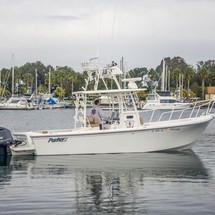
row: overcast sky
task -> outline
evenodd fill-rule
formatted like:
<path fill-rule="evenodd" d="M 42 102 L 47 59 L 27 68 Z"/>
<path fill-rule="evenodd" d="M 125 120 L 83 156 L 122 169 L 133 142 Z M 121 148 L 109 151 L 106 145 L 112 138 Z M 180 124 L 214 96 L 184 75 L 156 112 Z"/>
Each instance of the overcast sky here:
<path fill-rule="evenodd" d="M 7 68 L 11 67 L 11 55 L 15 54 L 15 66 L 21 66 L 28 62 L 33 62 L 40 61 L 46 65 L 59 66 L 70 66 L 76 70 L 81 71 L 80 63 L 93 57 L 99 57 L 103 63 L 109 63 L 113 60 L 119 62 L 120 58 L 124 57 L 128 69 L 132 69 L 136 67 L 141 67 L 154 68 L 159 65 L 163 57 L 170 57 L 179 56 L 184 58 L 188 64 L 195 65 L 200 60 L 215 59 L 215 0 L 0 0 L 0 68 Z"/>

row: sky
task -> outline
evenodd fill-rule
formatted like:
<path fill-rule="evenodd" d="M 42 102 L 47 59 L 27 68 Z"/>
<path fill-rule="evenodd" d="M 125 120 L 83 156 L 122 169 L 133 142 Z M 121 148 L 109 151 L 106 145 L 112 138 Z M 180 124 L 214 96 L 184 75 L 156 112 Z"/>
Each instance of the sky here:
<path fill-rule="evenodd" d="M 21 66 L 28 62 L 32 62 L 41 61 L 44 65 L 61 66 L 71 66 L 74 70 L 82 72 L 81 62 L 86 61 L 94 57 L 98 57 L 102 63 L 108 64 L 112 61 L 119 62 L 123 56 L 127 70 L 139 67 L 156 68 L 160 63 L 162 58 L 169 57 L 179 56 L 185 59 L 188 64 L 195 66 L 199 60 L 204 60 L 215 59 L 215 15 L 214 11 L 215 7 L 215 0 L 0 0 L 0 69 L 5 68 L 10 68 L 13 61 L 16 66 Z M 16 56 L 12 62 L 12 55 Z"/>

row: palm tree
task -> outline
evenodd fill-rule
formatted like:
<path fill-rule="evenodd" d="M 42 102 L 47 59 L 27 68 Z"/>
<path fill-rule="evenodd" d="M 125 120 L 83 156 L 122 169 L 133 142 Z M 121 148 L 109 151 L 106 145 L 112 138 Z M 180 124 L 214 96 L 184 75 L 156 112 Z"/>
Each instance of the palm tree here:
<path fill-rule="evenodd" d="M 205 86 L 205 80 L 207 79 L 208 75 L 208 71 L 204 66 L 200 68 L 198 73 L 199 73 L 200 76 L 202 80 L 202 99 L 204 99 L 204 94 L 205 96 L 204 92 L 205 88 L 204 90 Z"/>
<path fill-rule="evenodd" d="M 44 85 L 43 86 L 42 84 L 38 86 L 38 93 L 47 93 L 48 91 L 48 87 Z"/>
<path fill-rule="evenodd" d="M 208 78 L 209 86 L 214 86 L 215 84 L 215 72 L 211 72 L 211 70 L 208 74 Z"/>
<path fill-rule="evenodd" d="M 151 79 L 152 80 L 154 81 L 158 79 L 158 75 L 154 69 L 152 68 L 151 68 L 148 73 L 148 75 Z"/>
<path fill-rule="evenodd" d="M 175 79 L 175 87 L 178 88 L 179 86 L 179 79 L 181 72 L 181 70 L 177 68 L 175 69 L 174 69 L 172 74 L 173 76 L 174 81 Z"/>
<path fill-rule="evenodd" d="M 51 87 L 52 85 L 53 87 L 53 85 L 55 82 L 55 71 L 51 71 L 51 73 L 50 75 L 48 71 L 45 75 L 44 82 L 45 87 L 46 85 L 47 91 L 48 93 L 49 87 L 49 83 Z M 51 75 L 50 77 L 48 76 Z M 49 82 L 50 80 L 50 83 Z"/>
<path fill-rule="evenodd" d="M 57 80 L 56 81 L 62 89 L 63 87 L 63 83 L 65 79 L 65 75 L 63 69 L 62 71 L 61 69 L 57 71 L 56 78 Z"/>
<path fill-rule="evenodd" d="M 192 66 L 188 66 L 187 68 L 186 66 L 185 73 L 185 78 L 187 81 L 187 89 L 189 93 L 190 87 L 190 81 L 194 75 L 194 70 Z"/>
<path fill-rule="evenodd" d="M 157 87 L 157 84 L 156 84 L 158 80 L 158 76 L 157 72 L 153 69 L 151 68 L 148 73 L 148 76 L 151 80 L 151 84 L 150 88 L 153 88 L 151 90 Z"/>
<path fill-rule="evenodd" d="M 27 90 L 32 84 L 34 79 L 34 78 L 32 74 L 30 73 L 26 73 L 25 75 L 24 73 L 23 80 L 25 82 Z"/>
<path fill-rule="evenodd" d="M 74 83 L 77 79 L 76 75 L 74 74 L 69 76 L 69 81 L 71 81 L 72 86 L 71 93 L 73 93 L 74 89 Z"/>

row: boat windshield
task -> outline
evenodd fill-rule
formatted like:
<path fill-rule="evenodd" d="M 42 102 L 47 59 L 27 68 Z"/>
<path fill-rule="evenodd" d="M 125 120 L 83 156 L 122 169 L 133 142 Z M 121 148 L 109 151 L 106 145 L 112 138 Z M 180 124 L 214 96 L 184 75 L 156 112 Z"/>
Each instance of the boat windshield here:
<path fill-rule="evenodd" d="M 11 100 L 10 103 L 15 104 L 19 102 L 21 100 Z"/>
<path fill-rule="evenodd" d="M 167 91 L 160 91 L 156 93 L 159 95 L 162 96 L 171 96 L 171 93 Z"/>
<path fill-rule="evenodd" d="M 147 98 L 147 100 L 155 100 L 155 95 L 148 95 Z"/>
<path fill-rule="evenodd" d="M 162 99 L 161 98 L 160 103 L 176 103 L 177 101 L 173 99 Z"/>

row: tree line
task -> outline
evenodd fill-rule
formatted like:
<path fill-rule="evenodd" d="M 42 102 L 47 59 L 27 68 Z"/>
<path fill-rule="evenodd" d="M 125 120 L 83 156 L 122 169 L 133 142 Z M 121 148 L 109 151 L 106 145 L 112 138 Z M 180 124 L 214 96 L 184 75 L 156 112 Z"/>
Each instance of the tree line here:
<path fill-rule="evenodd" d="M 25 65 L 18 67 L 14 67 L 14 72 L 15 94 L 21 95 L 28 92 L 30 88 L 34 92 L 36 88 L 36 77 L 37 79 L 37 89 L 38 93 L 48 93 L 49 89 L 49 80 L 51 85 L 51 92 L 55 94 L 58 97 L 70 97 L 74 91 L 82 90 L 82 88 L 85 84 L 85 80 L 87 76 L 86 72 L 82 72 L 74 71 L 71 67 L 65 66 L 60 66 L 54 67 L 50 65 L 46 66 L 39 61 L 32 63 L 26 63 Z M 172 58 L 168 57 L 164 59 L 167 71 L 169 75 L 168 85 L 170 89 L 167 90 L 173 91 L 177 89 L 183 83 L 183 97 L 199 97 L 203 99 L 205 95 L 207 86 L 215 86 L 215 60 L 200 61 L 194 66 L 187 64 L 183 58 L 178 56 Z M 155 82 L 158 81 L 158 90 L 160 87 L 160 79 L 163 68 L 163 60 L 156 68 L 148 68 L 144 67 L 132 69 L 126 73 L 128 77 L 142 77 L 147 74 L 150 78 L 151 82 Z M 0 96 L 10 97 L 11 95 L 12 80 L 11 75 L 11 68 L 2 68 L 0 75 Z M 152 83 L 148 85 L 148 91 L 152 90 L 153 87 Z M 106 82 L 109 86 L 113 87 L 111 81 Z M 49 78 L 49 72 L 51 72 L 51 81 Z M 137 84 L 141 87 L 141 81 Z"/>
<path fill-rule="evenodd" d="M 176 56 L 172 58 L 168 57 L 164 59 L 166 66 L 166 70 L 169 75 L 169 91 L 174 92 L 182 85 L 183 89 L 183 97 L 198 97 L 204 100 L 207 88 L 209 86 L 215 86 L 215 60 L 198 61 L 195 66 L 187 64 L 185 60 L 181 57 Z M 160 64 L 154 70 L 153 68 L 147 69 L 146 67 L 140 68 L 136 68 L 128 72 L 131 77 L 141 77 L 147 73 L 152 81 L 160 80 L 161 79 L 161 75 L 163 68 L 163 59 Z M 161 82 L 159 81 L 158 85 L 158 89 L 162 88 L 161 87 Z M 153 86 L 148 86 L 148 91 L 152 90 Z"/>

